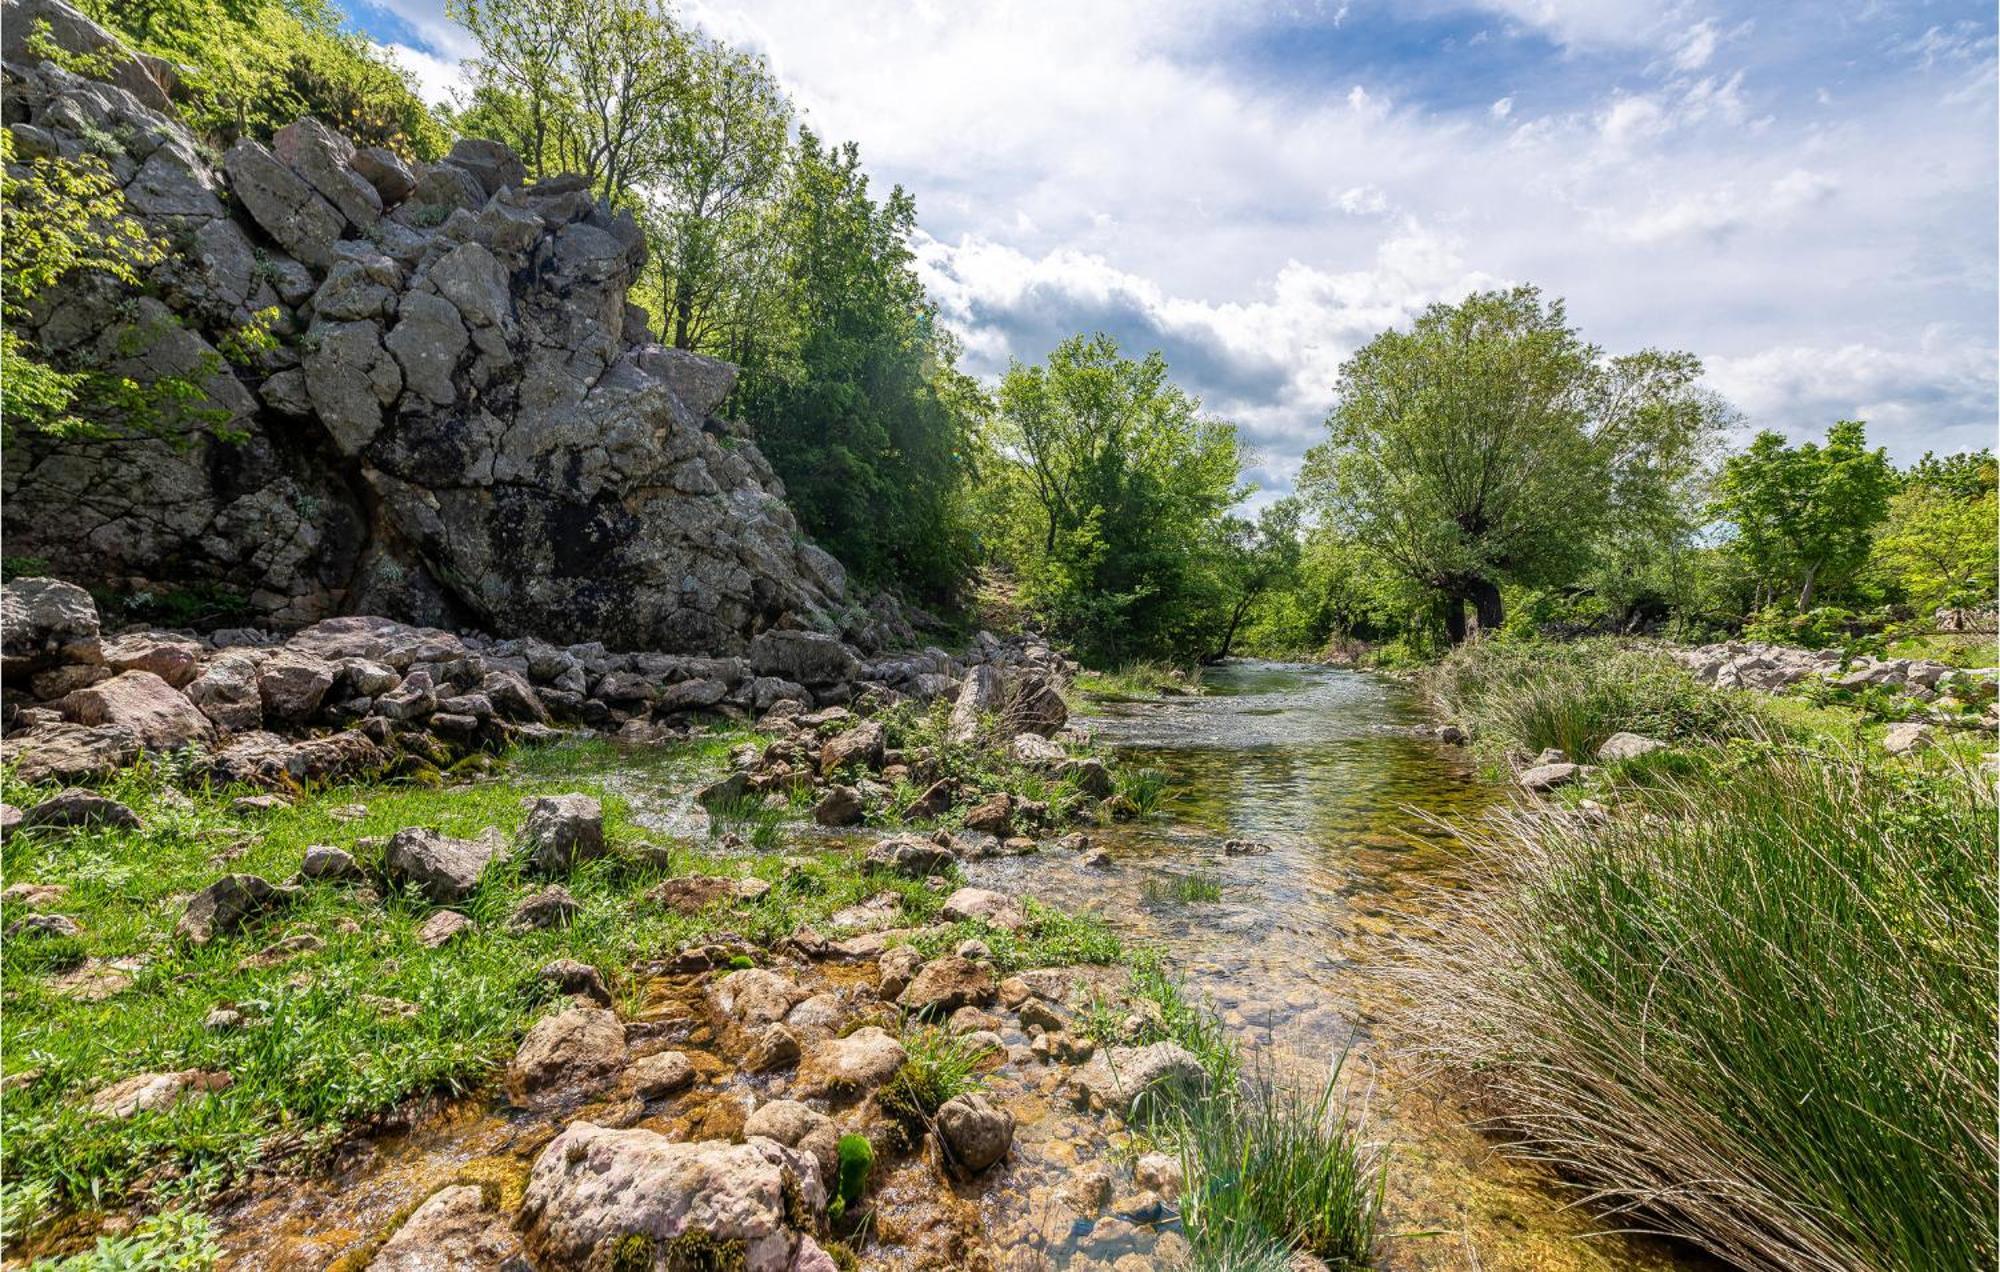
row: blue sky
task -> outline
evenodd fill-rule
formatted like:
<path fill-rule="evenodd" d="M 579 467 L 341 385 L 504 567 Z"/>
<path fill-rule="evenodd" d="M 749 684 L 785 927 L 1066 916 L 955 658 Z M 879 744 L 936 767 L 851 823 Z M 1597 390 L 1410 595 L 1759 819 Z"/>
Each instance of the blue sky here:
<path fill-rule="evenodd" d="M 1874 0 L 1850 4 L 1641 3 L 1632 0 L 1352 0 L 1346 3 L 1193 3 L 1188 0 L 848 0 L 688 0 L 685 16 L 719 37 L 765 53 L 816 129 L 859 142 L 871 172 L 916 194 L 925 282 L 966 345 L 968 370 L 990 377 L 1078 329 L 1107 329 L 1134 351 L 1157 347 L 1214 412 L 1236 419 L 1261 456 L 1253 475 L 1269 493 L 1287 488 L 1305 449 L 1319 439 L 1340 361 L 1377 331 L 1476 288 L 1528 281 L 1567 299 L 1572 320 L 1612 353 L 1648 346 L 1692 349 L 1751 425 L 1809 437 L 1841 417 L 1861 417 L 1898 458 L 1993 444 L 1996 406 L 1996 22 L 1991 5 Z M 400 56 L 434 98 L 453 91 L 459 61 L 477 52 L 434 0 L 349 0 L 354 23 Z"/>

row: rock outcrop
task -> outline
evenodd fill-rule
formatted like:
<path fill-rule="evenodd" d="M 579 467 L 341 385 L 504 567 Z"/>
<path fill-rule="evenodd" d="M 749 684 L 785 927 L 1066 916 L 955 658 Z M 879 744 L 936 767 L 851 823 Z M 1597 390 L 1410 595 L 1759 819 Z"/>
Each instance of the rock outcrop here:
<path fill-rule="evenodd" d="M 3 472 L 9 554 L 46 559 L 56 575 L 130 595 L 198 584 L 237 592 L 260 622 L 290 628 L 340 613 L 373 612 L 447 628 L 479 627 L 628 649 L 743 654 L 766 628 L 815 629 L 859 640 L 894 619 L 846 606 L 843 568 L 803 537 L 772 471 L 745 430 L 717 417 L 735 379 L 729 365 L 655 343 L 627 294 L 647 255 L 639 227 L 568 176 L 526 184 L 521 163 L 498 143 L 465 139 L 437 164 L 410 164 L 303 118 L 264 143 L 240 140 L 214 163 L 179 122 L 152 66 L 60 0 L 6 0 L 5 117 L 21 157 L 104 163 L 139 225 L 172 248 L 134 290 L 93 275 L 69 280 L 38 303 L 25 331 L 52 360 L 149 381 L 186 376 L 202 393 L 147 428 L 61 441 L 30 435 L 10 443 Z M 830 640 L 771 649 L 772 673 L 811 686 L 849 677 L 853 654 Z M 6 648 L 10 673 L 60 647 L 73 654 L 96 641 L 51 609 Z M 93 55 L 94 80 L 37 58 L 25 37 L 39 19 L 60 48 Z M 261 326 L 275 343 L 242 339 Z"/>

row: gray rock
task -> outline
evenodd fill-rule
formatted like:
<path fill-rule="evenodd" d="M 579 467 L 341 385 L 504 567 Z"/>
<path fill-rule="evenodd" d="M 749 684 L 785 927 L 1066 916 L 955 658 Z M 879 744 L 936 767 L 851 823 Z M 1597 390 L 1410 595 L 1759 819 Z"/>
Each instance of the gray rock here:
<path fill-rule="evenodd" d="M 521 834 L 520 849 L 534 869 L 549 874 L 567 873 L 576 864 L 603 856 L 606 852 L 601 806 L 596 798 L 578 794 L 533 798 Z"/>
<path fill-rule="evenodd" d="M 519 1260 L 520 1243 L 506 1217 L 487 1201 L 484 1191 L 475 1184 L 450 1185 L 435 1192 L 407 1218 L 367 1265 L 367 1272 L 436 1272 L 450 1268 L 501 1268 Z"/>
<path fill-rule="evenodd" d="M 256 660 L 242 654 L 223 654 L 215 659 L 186 689 L 187 698 L 218 728 L 233 733 L 247 732 L 263 728 L 262 695 L 259 683 L 259 665 Z"/>
<path fill-rule="evenodd" d="M 380 147 L 363 147 L 355 150 L 349 161 L 350 167 L 374 188 L 382 207 L 393 207 L 408 198 L 416 189 L 416 177 L 405 162 L 391 151 Z"/>
<path fill-rule="evenodd" d="M 16 828 L 22 830 L 100 826 L 134 830 L 142 829 L 141 820 L 134 811 L 122 803 L 81 788 L 70 788 L 37 803 L 19 814 Z"/>
<path fill-rule="evenodd" d="M 567 926 L 582 909 L 581 905 L 562 885 L 549 885 L 525 898 L 510 917 L 509 929 L 519 932 Z"/>
<path fill-rule="evenodd" d="M 803 1208 L 797 1219 L 816 1225 L 827 1201 L 819 1165 L 812 1155 L 757 1135 L 738 1145 L 715 1141 L 677 1142 L 649 1129 L 614 1130 L 574 1121 L 544 1149 L 532 1168 L 521 1211 L 525 1243 L 538 1266 L 579 1268 L 608 1263 L 615 1244 L 637 1234 L 663 1246 L 697 1234 L 741 1259 L 741 1272 L 831 1272 L 832 1262 L 793 1222 L 793 1205 Z"/>
<path fill-rule="evenodd" d="M 222 159 L 233 193 L 255 220 L 286 252 L 311 266 L 324 269 L 331 265 L 333 244 L 338 240 L 344 227 L 344 217 L 293 170 L 260 143 L 246 138 L 237 142 Z"/>
<path fill-rule="evenodd" d="M 343 880 L 359 878 L 362 873 L 357 860 L 347 851 L 328 845 L 312 845 L 306 849 L 299 872 L 302 877 L 317 880 Z"/>
<path fill-rule="evenodd" d="M 506 1087 L 511 1100 L 522 1105 L 537 1103 L 561 1091 L 596 1083 L 624 1068 L 627 1058 L 623 1027 L 611 1011 L 593 1007 L 572 1007 L 558 1014 L 541 1019 L 529 1030 L 507 1071 Z"/>
<path fill-rule="evenodd" d="M 194 641 L 148 632 L 123 634 L 104 643 L 102 647 L 104 665 L 114 673 L 130 670 L 146 671 L 157 676 L 173 688 L 183 688 L 192 682 L 200 672 L 200 648 Z"/>
<path fill-rule="evenodd" d="M 609 1007 L 613 1001 L 602 974 L 597 968 L 577 960 L 565 958 L 552 961 L 541 968 L 538 974 L 541 979 L 550 983 L 561 993 L 584 996 L 601 1006 Z"/>
<path fill-rule="evenodd" d="M 652 1099 L 676 1093 L 693 1085 L 696 1076 L 692 1063 L 683 1052 L 670 1050 L 643 1057 L 633 1064 L 630 1071 L 635 1092 L 642 1098 Z"/>
<path fill-rule="evenodd" d="M 956 861 L 951 851 L 925 839 L 910 835 L 900 835 L 879 841 L 868 848 L 863 861 L 868 867 L 885 870 L 911 878 L 920 878 L 939 873 Z"/>
<path fill-rule="evenodd" d="M 1606 764 L 1639 757 L 1666 748 L 1666 744 L 1657 740 L 1628 732 L 1618 732 L 1605 740 L 1599 747 L 1596 754 L 1597 762 Z"/>
<path fill-rule="evenodd" d="M 0 648 L 6 679 L 15 680 L 46 668 L 69 664 L 96 664 L 102 661 L 98 614 L 93 600 L 85 589 L 53 578 L 19 578 L 0 586 Z"/>
<path fill-rule="evenodd" d="M 225 875 L 206 887 L 189 900 L 175 930 L 177 936 L 196 945 L 205 945 L 215 937 L 236 931 L 257 917 L 288 904 L 298 896 L 298 889 L 274 885 L 259 876 L 250 874 Z"/>
<path fill-rule="evenodd" d="M 486 139 L 467 137 L 456 142 L 444 161 L 472 173 L 478 179 L 486 195 L 492 195 L 504 189 L 519 187 L 525 179 L 526 171 L 522 161 L 503 143 Z"/>
<path fill-rule="evenodd" d="M 899 1004 L 918 1016 L 945 1016 L 961 1007 L 984 1004 L 994 996 L 994 981 L 989 967 L 952 955 L 932 960 L 924 964 L 896 998 Z"/>
<path fill-rule="evenodd" d="M 1548 791 L 1573 782 L 1586 775 L 1589 771 L 1585 766 L 1566 762 L 1539 763 L 1523 771 L 1517 776 L 1517 782 L 1523 789 L 1536 792 Z"/>
<path fill-rule="evenodd" d="M 148 750 L 172 751 L 191 746 L 207 746 L 215 742 L 215 729 L 207 717 L 184 695 L 150 672 L 133 670 L 66 695 L 58 705 L 67 721 L 88 726 L 113 726 L 130 732 Z"/>
<path fill-rule="evenodd" d="M 1087 1064 L 1071 1072 L 1065 1079 L 1065 1086 L 1080 1107 L 1114 1112 L 1126 1117 L 1142 1111 L 1145 1101 L 1199 1094 L 1208 1090 L 1208 1076 L 1196 1056 L 1176 1043 L 1160 1042 L 1141 1047 L 1112 1047 L 1099 1050 Z"/>
<path fill-rule="evenodd" d="M 1890 725 L 1885 732 L 1883 745 L 1886 752 L 1893 756 L 1907 755 L 1915 752 L 1930 744 L 1933 732 L 1930 725 L 1913 722 L 1903 722 Z"/>
<path fill-rule="evenodd" d="M 392 883 L 415 885 L 429 900 L 441 904 L 455 903 L 471 895 L 487 867 L 505 851 L 498 835 L 492 832 L 478 840 L 453 839 L 427 828 L 409 828 L 397 832 L 390 840 L 385 855 L 385 872 Z"/>
<path fill-rule="evenodd" d="M 368 180 L 350 167 L 357 151 L 350 141 L 314 119 L 306 117 L 277 130 L 272 137 L 272 151 L 355 227 L 365 230 L 381 218 L 382 197 Z"/>
<path fill-rule="evenodd" d="M 426 919 L 416 934 L 419 944 L 427 948 L 441 948 L 461 936 L 475 930 L 476 926 L 473 920 L 466 915 L 457 911 L 447 909 L 435 912 Z"/>
<path fill-rule="evenodd" d="M 829 1039 L 816 1045 L 802 1066 L 797 1082 L 797 1090 L 806 1097 L 831 1096 L 846 1098 L 865 1095 L 874 1091 L 896 1075 L 908 1058 L 904 1044 L 879 1027 L 863 1026 L 844 1037 Z"/>
<path fill-rule="evenodd" d="M 335 683 L 334 668 L 324 660 L 313 655 L 288 649 L 282 650 L 263 661 L 258 667 L 257 682 L 263 715 L 268 719 L 285 724 L 299 725 L 312 717 Z"/>
<path fill-rule="evenodd" d="M 811 631 L 770 630 L 760 633 L 750 643 L 749 656 L 752 668 L 757 675 L 779 677 L 811 688 L 846 682 L 859 673 L 859 661 L 851 650 L 834 637 Z"/>

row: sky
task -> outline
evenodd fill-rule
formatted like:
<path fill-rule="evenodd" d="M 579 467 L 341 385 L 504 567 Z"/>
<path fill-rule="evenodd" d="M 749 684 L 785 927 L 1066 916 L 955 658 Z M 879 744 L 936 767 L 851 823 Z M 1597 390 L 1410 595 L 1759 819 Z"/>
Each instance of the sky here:
<path fill-rule="evenodd" d="M 1610 354 L 1651 347 L 1692 350 L 1747 424 L 1806 440 L 1841 418 L 1861 418 L 1897 460 L 1994 444 L 1996 423 L 1996 37 L 1992 4 L 1903 0 L 1657 3 L 1644 0 L 1332 0 L 1309 2 L 1154 0 L 684 0 L 683 17 L 715 37 L 764 54 L 816 132 L 857 143 L 875 182 L 907 187 L 919 207 L 918 264 L 931 297 L 965 344 L 965 370 L 988 379 L 1079 331 L 1109 331 L 1130 354 L 1161 349 L 1175 377 L 1247 438 L 1261 501 L 1288 490 L 1306 449 L 1323 438 L 1341 361 L 1376 333 L 1475 290 L 1526 282 L 1566 301 L 1571 322 Z M 344 0 L 353 24 L 393 52 L 432 100 L 448 99 L 476 48 L 436 0 Z"/>

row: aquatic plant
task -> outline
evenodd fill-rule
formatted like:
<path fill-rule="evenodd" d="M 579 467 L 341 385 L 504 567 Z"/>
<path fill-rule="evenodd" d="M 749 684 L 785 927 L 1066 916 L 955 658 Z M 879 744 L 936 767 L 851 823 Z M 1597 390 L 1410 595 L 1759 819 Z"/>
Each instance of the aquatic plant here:
<path fill-rule="evenodd" d="M 1151 904 L 1187 904 L 1219 901 L 1223 892 L 1220 877 L 1206 870 L 1183 874 L 1179 873 L 1150 877 L 1141 882 L 1142 899 Z"/>
<path fill-rule="evenodd" d="M 1621 811 L 1603 820 L 1520 813 L 1472 839 L 1484 885 L 1451 898 L 1440 945 L 1418 956 L 1416 1033 L 1487 1102 L 1519 1154 L 1554 1164 L 1631 1224 L 1684 1236 L 1741 1268 L 1984 1268 L 1996 1263 L 1992 1203 L 2000 1182 L 1996 1119 L 1996 879 L 1991 781 L 1970 768 L 1879 771 L 1852 755 L 1769 746 L 1732 766 L 1726 777 L 1670 779 L 1621 791 Z"/>
<path fill-rule="evenodd" d="M 1127 765 L 1113 771 L 1113 798 L 1107 802 L 1131 816 L 1147 816 L 1159 811 L 1164 805 L 1170 792 L 1171 778 L 1166 772 L 1158 768 Z"/>

